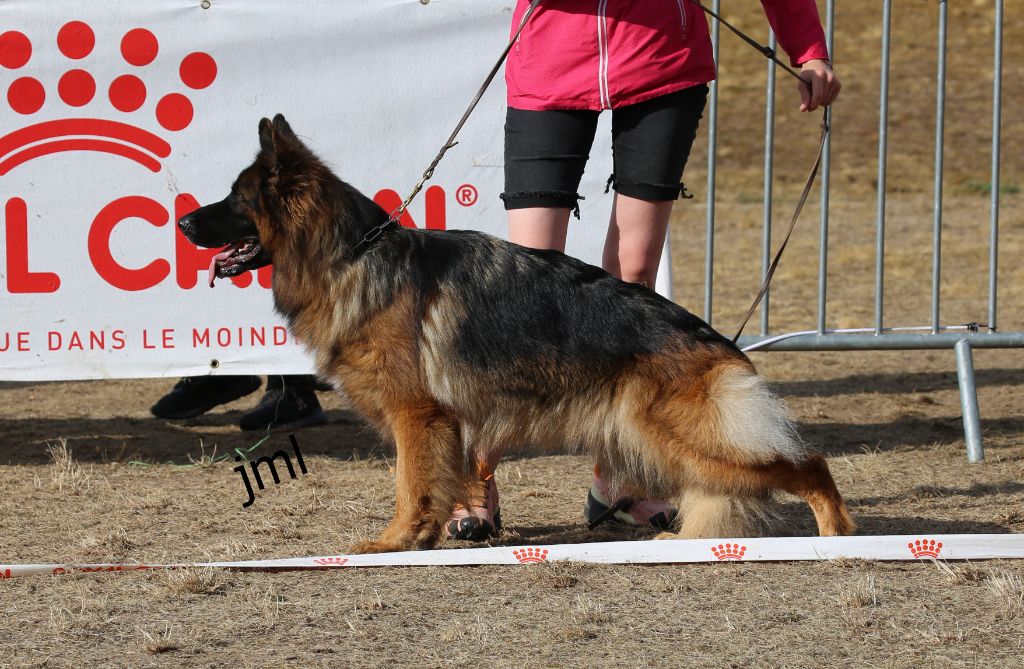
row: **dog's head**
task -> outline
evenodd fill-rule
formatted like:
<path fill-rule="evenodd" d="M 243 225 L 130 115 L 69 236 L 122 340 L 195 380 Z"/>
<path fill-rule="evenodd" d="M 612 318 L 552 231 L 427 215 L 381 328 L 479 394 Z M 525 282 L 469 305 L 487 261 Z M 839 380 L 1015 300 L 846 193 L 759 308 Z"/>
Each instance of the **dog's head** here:
<path fill-rule="evenodd" d="M 209 278 L 211 287 L 216 278 L 231 277 L 273 262 L 275 248 L 283 242 L 283 228 L 288 222 L 302 217 L 303 203 L 316 198 L 316 176 L 320 163 L 295 135 L 283 116 L 278 113 L 272 121 L 265 118 L 259 122 L 260 151 L 254 162 L 241 172 L 224 200 L 200 208 L 178 220 L 178 226 L 187 239 L 198 246 L 209 248 L 225 247 L 212 259 Z"/>

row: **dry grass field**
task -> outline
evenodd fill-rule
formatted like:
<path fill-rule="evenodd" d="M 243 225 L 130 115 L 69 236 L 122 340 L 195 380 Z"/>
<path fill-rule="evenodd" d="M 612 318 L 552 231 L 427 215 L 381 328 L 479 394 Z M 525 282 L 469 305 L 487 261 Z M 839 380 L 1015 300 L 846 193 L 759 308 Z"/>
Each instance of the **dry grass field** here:
<path fill-rule="evenodd" d="M 1024 562 L 969 563 L 840 561 L 627 567 L 556 563 L 524 567 L 379 569 L 267 574 L 195 570 L 18 578 L 0 582 L 0 667 L 369 667 L 373 666 L 622 667 L 1021 667 L 1024 654 Z M 336 396 L 321 395 L 332 422 L 296 432 L 310 473 L 263 491 L 249 509 L 236 473 L 217 457 L 257 440 L 235 426 L 251 397 L 186 423 L 154 420 L 147 408 L 173 381 L 148 380 L 0 385 L 0 562 L 146 562 L 249 559 L 336 553 L 382 529 L 393 507 L 393 455 Z M 966 465 L 953 351 L 866 353 L 757 353 L 752 359 L 791 405 L 806 439 L 824 451 L 863 534 L 1024 533 L 1024 355 L 1018 350 L 975 352 L 986 463 Z M 923 325 L 929 316 L 935 1 L 916 0 L 894 3 L 886 324 Z M 953 325 L 986 319 L 991 1 L 951 1 L 942 321 Z M 835 114 L 828 326 L 872 325 L 879 3 L 839 3 L 836 54 L 845 87 Z M 715 324 L 730 334 L 756 287 L 759 270 L 763 61 L 724 32 Z M 545 456 L 511 455 L 498 470 L 506 531 L 494 544 L 540 544 L 646 538 L 646 534 L 611 528 L 589 532 L 580 515 L 591 473 L 586 457 L 558 453 Z M 1000 329 L 1024 330 L 1024 151 L 1024 127 L 1017 109 L 1024 96 L 1024 0 L 1007 1 Z M 813 327 L 817 297 L 817 212 L 812 200 L 772 289 L 772 329 L 779 332 Z M 680 203 L 672 231 L 677 300 L 698 314 L 702 312 L 704 147 L 701 139 L 686 178 L 697 198 Z M 776 220 L 783 224 L 808 167 L 817 137 L 816 119 L 793 114 L 793 86 L 780 82 Z M 814 524 L 806 506 L 782 497 L 778 535 L 810 535 Z M 764 25 L 755 3 L 722 3 L 744 29 Z M 287 447 L 286 432 L 273 434 L 260 452 Z"/>

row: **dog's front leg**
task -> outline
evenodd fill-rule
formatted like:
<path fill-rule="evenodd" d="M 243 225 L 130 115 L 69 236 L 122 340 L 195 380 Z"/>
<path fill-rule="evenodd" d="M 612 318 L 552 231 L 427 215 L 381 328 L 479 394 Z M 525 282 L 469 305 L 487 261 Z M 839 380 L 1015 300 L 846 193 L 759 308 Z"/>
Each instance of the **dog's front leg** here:
<path fill-rule="evenodd" d="M 462 485 L 463 455 L 457 423 L 434 405 L 403 409 L 391 416 L 392 430 L 395 437 L 397 452 L 396 479 L 396 508 L 394 518 L 376 541 L 365 541 L 354 545 L 353 553 L 371 553 L 433 548 L 440 539 L 443 525 L 450 515 Z"/>

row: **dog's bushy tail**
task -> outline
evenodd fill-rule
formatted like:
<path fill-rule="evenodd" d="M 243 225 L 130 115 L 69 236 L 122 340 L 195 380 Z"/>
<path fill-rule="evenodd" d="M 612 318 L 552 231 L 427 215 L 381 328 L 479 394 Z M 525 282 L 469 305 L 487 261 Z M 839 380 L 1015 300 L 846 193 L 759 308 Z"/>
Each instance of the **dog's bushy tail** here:
<path fill-rule="evenodd" d="M 781 398 L 774 394 L 761 376 L 746 366 L 728 364 L 719 366 L 706 377 L 706 407 L 709 411 L 714 433 L 720 446 L 740 456 L 740 460 L 749 463 L 765 463 L 781 458 L 795 464 L 802 462 L 807 456 L 807 447 L 798 435 L 787 407 Z"/>

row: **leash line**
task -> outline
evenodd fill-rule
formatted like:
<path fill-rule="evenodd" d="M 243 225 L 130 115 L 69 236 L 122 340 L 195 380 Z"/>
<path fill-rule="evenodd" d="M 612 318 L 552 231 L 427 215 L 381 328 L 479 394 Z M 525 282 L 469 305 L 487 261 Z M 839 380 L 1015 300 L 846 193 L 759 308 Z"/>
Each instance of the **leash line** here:
<path fill-rule="evenodd" d="M 745 327 L 767 292 L 772 279 L 790 239 L 800 215 L 809 195 L 821 164 L 824 149 L 829 132 L 828 115 L 828 108 L 824 109 L 819 145 L 816 157 L 797 204 L 790 220 L 787 231 L 766 273 L 759 290 L 732 340 L 735 345 Z"/>
<path fill-rule="evenodd" d="M 397 224 L 409 205 L 422 189 L 427 181 L 432 178 L 435 169 L 449 150 L 458 144 L 455 139 L 480 101 L 507 57 L 541 0 L 534 0 L 524 14 L 519 26 L 493 66 L 452 132 L 446 141 L 405 200 L 392 212 L 387 220 L 368 231 L 353 249 L 354 254 L 358 252 L 360 248 L 376 239 L 387 229 Z"/>
<path fill-rule="evenodd" d="M 763 45 L 740 30 L 726 20 L 720 15 L 707 7 L 699 0 L 690 0 L 707 14 L 717 20 L 728 28 L 732 32 L 743 40 L 748 44 L 767 58 L 771 60 L 799 81 L 809 86 L 811 84 L 804 79 L 793 69 L 778 58 L 775 50 L 766 45 Z"/>
<path fill-rule="evenodd" d="M 762 301 L 765 295 L 804 206 L 820 167 L 827 138 L 830 131 L 830 119 L 828 107 L 823 107 L 820 141 L 816 157 L 790 221 L 787 231 L 765 275 L 761 285 L 752 303 L 732 340 L 736 343 L 753 314 Z M 812 86 L 810 82 L 801 77 L 797 72 L 778 58 L 775 50 L 758 42 L 727 21 L 719 14 L 708 8 L 699 0 L 690 0 L 707 14 L 717 20 L 749 45 L 800 82 L 810 90 Z"/>
<path fill-rule="evenodd" d="M 411 193 L 391 215 L 391 219 L 397 221 L 402 215 L 410 203 L 422 189 L 424 185 L 433 175 L 434 170 L 447 152 L 457 144 L 455 140 L 503 64 L 541 0 L 534 0 L 523 16 L 519 26 L 493 66 L 454 129 L 434 159 L 424 172 L 421 179 L 414 187 Z"/>

